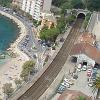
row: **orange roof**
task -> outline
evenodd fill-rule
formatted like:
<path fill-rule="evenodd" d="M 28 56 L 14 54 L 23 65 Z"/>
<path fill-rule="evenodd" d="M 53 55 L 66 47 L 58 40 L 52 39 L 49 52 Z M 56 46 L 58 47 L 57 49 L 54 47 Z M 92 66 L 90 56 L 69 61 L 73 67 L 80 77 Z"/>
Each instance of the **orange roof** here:
<path fill-rule="evenodd" d="M 80 43 L 80 42 L 84 43 L 88 43 L 92 45 L 93 45 L 96 39 L 96 36 L 92 34 L 88 33 L 82 33 L 84 34 L 80 35 L 80 37 L 79 37 L 77 42 Z"/>
<path fill-rule="evenodd" d="M 93 100 L 91 98 L 79 91 L 73 90 L 68 90 L 64 91 L 64 93 L 61 93 L 63 94 L 59 96 L 58 100 L 75 100 L 80 96 L 82 96 L 86 98 L 86 100 Z"/>
<path fill-rule="evenodd" d="M 71 55 L 81 54 L 85 54 L 86 55 L 92 59 L 97 63 L 100 64 L 100 51 L 95 47 L 87 43 L 77 43 L 79 44 L 75 44 L 73 48 L 72 47 Z"/>

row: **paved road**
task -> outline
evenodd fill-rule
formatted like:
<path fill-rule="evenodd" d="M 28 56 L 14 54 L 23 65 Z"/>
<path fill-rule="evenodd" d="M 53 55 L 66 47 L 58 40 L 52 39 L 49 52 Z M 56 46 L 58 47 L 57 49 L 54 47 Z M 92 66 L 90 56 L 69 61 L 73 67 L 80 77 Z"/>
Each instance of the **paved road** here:
<path fill-rule="evenodd" d="M 87 31 L 91 33 L 92 33 L 93 29 L 97 19 L 97 13 L 95 12 L 93 12 L 90 22 L 87 28 Z"/>
<path fill-rule="evenodd" d="M 44 48 L 40 45 L 38 41 L 35 37 L 35 35 L 33 31 L 32 30 L 32 22 L 30 22 L 27 18 L 22 16 L 23 15 L 18 15 L 17 13 L 13 14 L 15 13 L 11 10 L 6 10 L 8 11 L 4 10 L 9 8 L 5 8 L 0 6 L 0 10 L 5 12 L 15 17 L 21 21 L 25 26 L 27 31 L 28 38 L 26 38 L 26 36 L 22 39 L 18 45 L 18 48 L 23 52 L 28 55 L 31 59 L 36 60 L 38 60 L 38 63 L 36 65 L 37 69 L 39 67 L 37 66 L 42 67 L 43 63 L 42 61 L 44 61 L 40 58 L 38 58 L 38 55 L 36 58 L 36 54 L 40 55 L 44 53 L 45 52 L 47 48 L 46 47 Z M 34 47 L 33 46 L 37 48 L 37 49 L 34 50 L 30 48 Z"/>
<path fill-rule="evenodd" d="M 51 84 L 54 80 L 55 78 L 58 74 L 62 68 L 62 67 L 65 63 L 67 59 L 67 58 L 69 55 L 70 51 L 72 48 L 76 39 L 79 34 L 79 31 L 83 21 L 83 19 L 78 19 L 74 25 L 71 31 L 70 32 L 70 33 L 64 43 L 61 49 L 56 56 L 52 62 L 47 69 L 35 83 L 34 83 L 22 96 L 20 91 L 14 98 L 10 99 L 12 100 L 38 100 L 39 98 L 46 90 Z M 18 97 L 19 96 L 21 97 Z"/>
<path fill-rule="evenodd" d="M 5 12 L 15 17 L 21 21 L 26 27 L 27 31 L 27 35 L 29 35 L 29 40 L 26 46 L 23 46 L 23 45 L 26 41 L 26 37 L 24 37 L 21 41 L 18 46 L 20 50 L 27 54 L 30 58 L 34 59 L 35 52 L 36 53 L 40 52 L 40 53 L 44 52 L 45 48 L 44 50 L 41 45 L 40 46 L 36 38 L 35 39 L 35 35 L 32 30 L 32 23 L 28 22 L 30 21 L 28 20 L 24 17 L 22 17 L 22 16 L 17 14 L 13 14 L 13 11 L 9 10 L 5 11 L 7 10 L 4 10 L 9 8 L 0 7 L 0 10 Z M 33 45 L 37 48 L 35 51 L 31 49 Z"/>

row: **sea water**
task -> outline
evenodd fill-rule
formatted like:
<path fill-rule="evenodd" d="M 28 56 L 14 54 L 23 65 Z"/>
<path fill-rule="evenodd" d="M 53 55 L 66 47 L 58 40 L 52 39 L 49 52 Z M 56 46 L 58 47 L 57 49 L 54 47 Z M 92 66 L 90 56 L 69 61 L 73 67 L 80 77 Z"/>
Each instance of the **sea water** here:
<path fill-rule="evenodd" d="M 14 21 L 4 16 L 1 16 L 0 14 L 0 54 L 3 54 L 1 53 L 5 54 L 6 59 L 5 57 L 5 59 L 0 59 L 0 64 L 7 62 L 5 61 L 10 57 L 8 55 L 3 52 L 7 52 L 5 51 L 10 47 L 11 43 L 12 43 L 16 40 L 19 35 L 19 30 L 20 30 L 17 25 Z"/>

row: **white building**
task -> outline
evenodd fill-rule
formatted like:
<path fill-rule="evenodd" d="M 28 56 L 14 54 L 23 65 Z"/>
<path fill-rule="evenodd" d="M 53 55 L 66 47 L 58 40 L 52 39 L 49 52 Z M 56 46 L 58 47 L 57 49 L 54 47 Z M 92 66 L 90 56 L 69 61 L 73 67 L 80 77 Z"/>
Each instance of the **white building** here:
<path fill-rule="evenodd" d="M 49 13 L 51 6 L 52 0 L 24 0 L 22 1 L 22 5 L 21 9 L 26 12 L 30 14 L 31 16 L 32 14 L 33 19 L 40 21 L 41 19 L 41 13 L 44 11 L 48 11 Z"/>

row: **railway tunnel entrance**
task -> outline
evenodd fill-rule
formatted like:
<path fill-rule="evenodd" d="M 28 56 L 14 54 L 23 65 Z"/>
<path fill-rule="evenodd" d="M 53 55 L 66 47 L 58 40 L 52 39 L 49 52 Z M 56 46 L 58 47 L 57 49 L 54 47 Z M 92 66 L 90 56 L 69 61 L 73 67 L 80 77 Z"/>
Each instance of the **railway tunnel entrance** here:
<path fill-rule="evenodd" d="M 77 18 L 84 19 L 85 19 L 85 14 L 83 13 L 79 13 L 77 16 Z"/>

